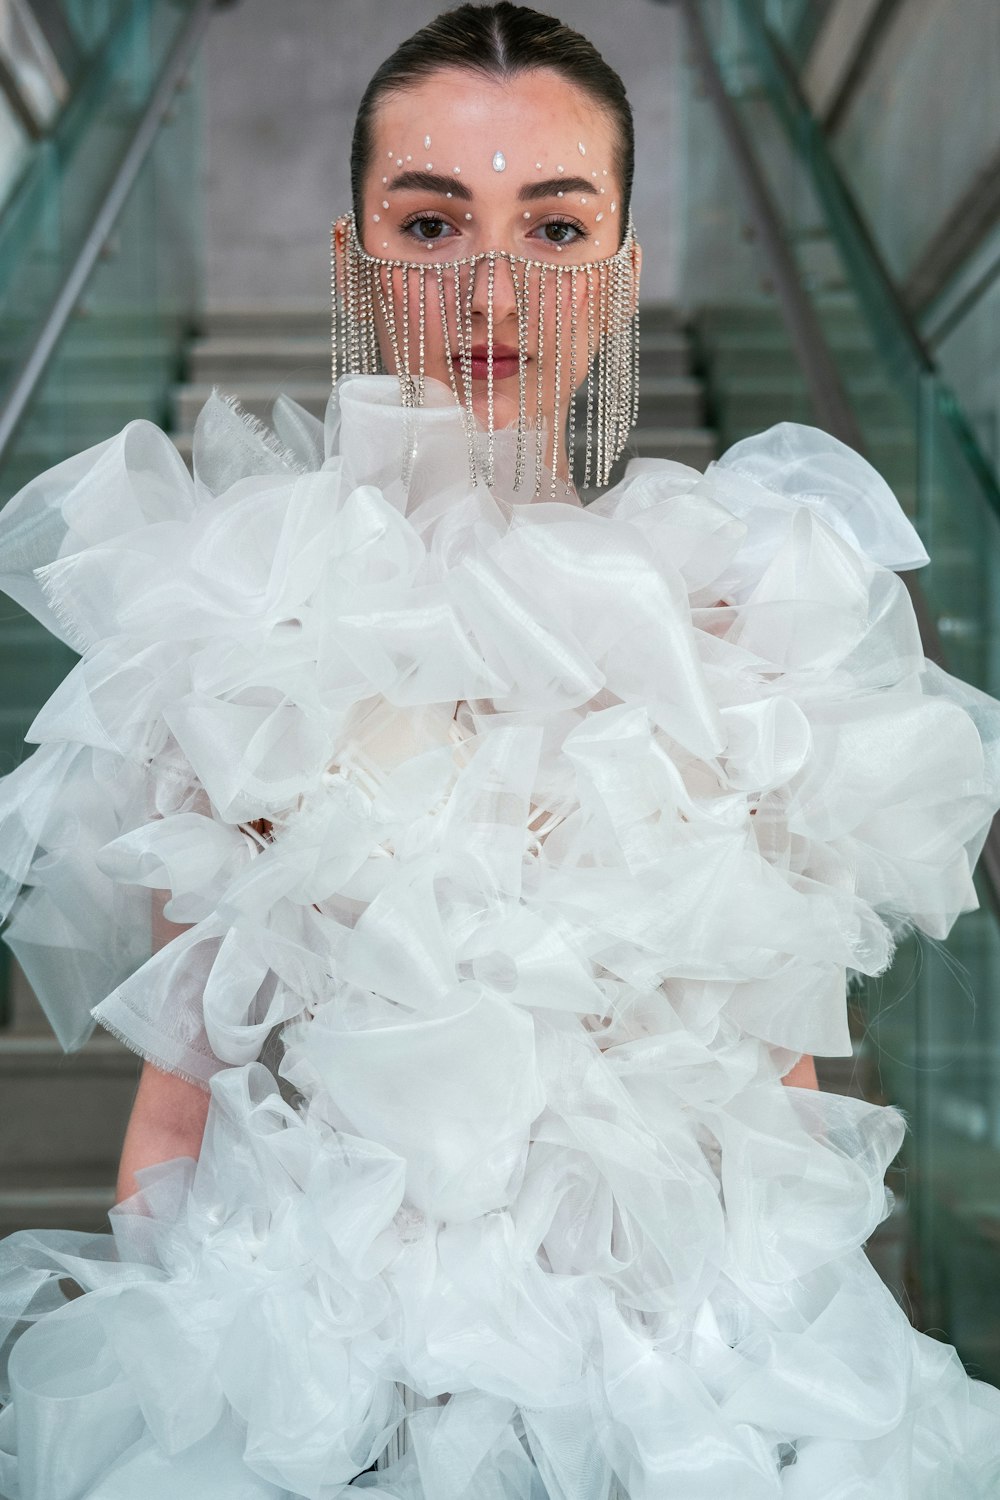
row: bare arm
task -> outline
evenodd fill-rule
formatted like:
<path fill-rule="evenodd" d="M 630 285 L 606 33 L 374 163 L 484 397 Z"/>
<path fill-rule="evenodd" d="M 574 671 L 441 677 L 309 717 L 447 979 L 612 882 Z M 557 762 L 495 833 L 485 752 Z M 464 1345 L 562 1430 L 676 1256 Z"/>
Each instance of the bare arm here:
<path fill-rule="evenodd" d="M 795 1065 L 782 1079 L 782 1083 L 788 1086 L 819 1089 L 813 1055 L 804 1054 Z"/>
<path fill-rule="evenodd" d="M 144 1065 L 125 1136 L 118 1174 L 116 1203 L 136 1192 L 138 1186 L 134 1174 L 137 1169 L 180 1156 L 198 1157 L 209 1103 L 209 1094 L 201 1087 L 160 1069 L 148 1061 Z M 156 891 L 153 895 L 153 951 L 160 948 L 186 928 L 170 922 L 162 915 L 167 893 Z"/>

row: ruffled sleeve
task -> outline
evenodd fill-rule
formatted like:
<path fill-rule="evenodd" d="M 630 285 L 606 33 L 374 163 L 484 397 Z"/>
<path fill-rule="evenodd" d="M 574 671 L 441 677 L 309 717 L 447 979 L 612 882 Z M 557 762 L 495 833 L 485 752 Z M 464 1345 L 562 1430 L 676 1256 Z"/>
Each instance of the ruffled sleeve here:
<path fill-rule="evenodd" d="M 11 916 L 4 933 L 65 1049 L 81 1047 L 98 1020 L 163 1067 L 205 1084 L 227 1055 L 256 1055 L 262 1034 L 278 1013 L 259 930 L 232 956 L 234 928 L 253 928 L 252 899 L 236 895 L 261 840 L 239 824 L 274 813 L 290 789 L 268 773 L 269 753 L 279 741 L 313 763 L 322 759 L 316 725 L 284 703 L 277 652 L 274 683 L 251 703 L 231 706 L 232 722 L 220 732 L 241 748 L 224 769 L 209 744 L 220 729 L 206 718 L 228 674 L 279 627 L 285 610 L 269 544 L 289 535 L 307 507 L 291 503 L 295 480 L 316 457 L 314 431 L 297 430 L 303 457 L 214 393 L 198 421 L 194 480 L 168 437 L 150 422 L 132 421 L 120 433 L 41 474 L 14 497 L 0 516 L 0 587 L 81 657 L 37 715 L 25 738 L 37 748 L 0 782 L 0 919 Z M 151 956 L 151 891 L 167 893 L 167 917 L 192 928 Z M 202 994 L 208 981 L 226 996 L 206 1023 Z M 233 892 L 234 910 L 223 919 L 217 908 Z M 287 531 L 278 519 L 286 510 L 294 517 Z"/>
<path fill-rule="evenodd" d="M 914 926 L 934 938 L 945 938 L 959 914 L 979 906 L 971 876 L 1000 800 L 1000 703 L 925 658 L 909 593 L 894 571 L 920 567 L 930 558 L 884 478 L 859 454 L 820 429 L 787 421 L 737 443 L 709 468 L 702 484 L 707 497 L 745 525 L 740 544 L 712 581 L 697 577 L 697 601 L 722 607 L 695 609 L 695 620 L 705 632 L 705 661 L 728 705 L 732 735 L 721 765 L 729 783 L 753 789 L 755 839 L 767 858 L 797 876 L 850 890 L 877 913 L 893 942 Z"/>

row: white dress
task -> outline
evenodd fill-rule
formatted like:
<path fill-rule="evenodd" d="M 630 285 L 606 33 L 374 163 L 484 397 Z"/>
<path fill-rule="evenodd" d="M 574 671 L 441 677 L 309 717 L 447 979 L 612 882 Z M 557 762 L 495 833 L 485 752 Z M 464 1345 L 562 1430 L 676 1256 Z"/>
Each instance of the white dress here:
<path fill-rule="evenodd" d="M 1000 703 L 925 662 L 901 569 L 927 561 L 917 535 L 871 465 L 818 429 L 785 422 L 738 444 L 703 474 L 676 461 L 633 461 L 623 483 L 586 508 L 471 489 L 461 416 L 446 403 L 403 414 L 389 377 L 347 377 L 322 424 L 282 397 L 269 434 L 215 393 L 198 419 L 193 482 L 167 437 L 145 420 L 38 477 L 0 515 L 0 583 L 82 656 L 30 728 L 35 750 L 0 785 L 0 848 L 14 948 L 65 1046 L 78 1046 L 96 1021 L 156 1063 L 212 1090 L 202 1154 L 147 1168 L 105 1235 L 23 1231 L 0 1243 L 0 1315 L 16 1333 L 0 1430 L 0 1494 L 25 1500 L 331 1500 L 352 1488 L 397 1500 L 984 1500 L 1000 1495 L 1000 1391 L 967 1376 L 954 1349 L 913 1329 L 861 1249 L 890 1206 L 882 1178 L 906 1131 L 899 1110 L 781 1083 L 800 1054 L 848 1055 L 846 982 L 882 970 L 910 925 L 940 939 L 976 900 L 970 873 L 1000 798 Z M 149 957 L 149 892 L 160 888 L 183 933 Z"/>

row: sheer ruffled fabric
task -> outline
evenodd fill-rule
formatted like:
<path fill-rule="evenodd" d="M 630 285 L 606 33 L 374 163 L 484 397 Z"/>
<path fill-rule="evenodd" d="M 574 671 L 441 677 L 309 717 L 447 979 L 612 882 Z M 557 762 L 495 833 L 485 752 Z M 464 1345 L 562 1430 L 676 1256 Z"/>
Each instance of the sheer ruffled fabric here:
<path fill-rule="evenodd" d="M 67 1048 L 99 1022 L 144 1056 L 212 1091 L 202 1155 L 145 1170 L 138 1194 L 111 1212 L 112 1236 L 22 1232 L 0 1245 L 0 1316 L 15 1335 L 0 1435 L 0 1491 L 22 1500 L 331 1499 L 352 1487 L 399 1500 L 597 1500 L 620 1497 L 984 1500 L 1000 1487 L 1000 1392 L 967 1377 L 954 1350 L 914 1331 L 860 1248 L 892 1205 L 882 1180 L 906 1130 L 899 1110 L 781 1084 L 799 1054 L 848 1055 L 845 992 L 850 975 L 880 973 L 908 926 L 940 938 L 977 900 L 970 875 L 1000 797 L 1000 703 L 925 661 L 900 569 L 927 561 L 915 532 L 870 464 L 819 430 L 785 422 L 737 445 L 703 474 L 676 462 L 635 461 L 620 485 L 586 508 L 469 488 L 464 430 L 445 390 L 426 410 L 402 412 L 388 377 L 346 378 L 321 424 L 283 397 L 266 432 L 215 393 L 198 418 L 192 480 L 164 434 L 142 420 L 29 483 L 0 516 L 0 584 L 82 655 L 30 728 L 34 753 L 0 783 L 0 858 L 9 940 Z M 186 930 L 149 955 L 150 892 Z"/>

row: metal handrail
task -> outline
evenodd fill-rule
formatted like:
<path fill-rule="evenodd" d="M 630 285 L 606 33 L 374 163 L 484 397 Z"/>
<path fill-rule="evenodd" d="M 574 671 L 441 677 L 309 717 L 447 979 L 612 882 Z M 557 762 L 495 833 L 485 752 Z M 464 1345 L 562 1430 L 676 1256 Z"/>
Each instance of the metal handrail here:
<path fill-rule="evenodd" d="M 198 0 L 176 39 L 144 111 L 108 187 L 97 206 L 84 238 L 54 297 L 37 336 L 14 375 L 9 394 L 0 411 L 0 459 L 1 463 L 83 292 L 176 93 L 183 84 L 213 9 L 213 0 Z"/>
<path fill-rule="evenodd" d="M 807 295 L 783 230 L 780 217 L 760 166 L 718 66 L 700 12 L 698 0 L 654 0 L 661 4 L 677 3 L 683 14 L 694 57 L 745 191 L 747 206 L 766 257 L 785 324 L 817 413 L 825 428 L 864 456 L 866 447 L 859 422 L 839 376 L 824 330 Z M 899 575 L 910 594 L 925 655 L 946 670 L 947 658 L 941 636 L 925 595 L 910 570 Z M 993 818 L 979 862 L 995 913 L 1000 919 L 1000 812 Z M 925 347 L 907 319 L 913 352 L 924 369 L 931 365 Z"/>

